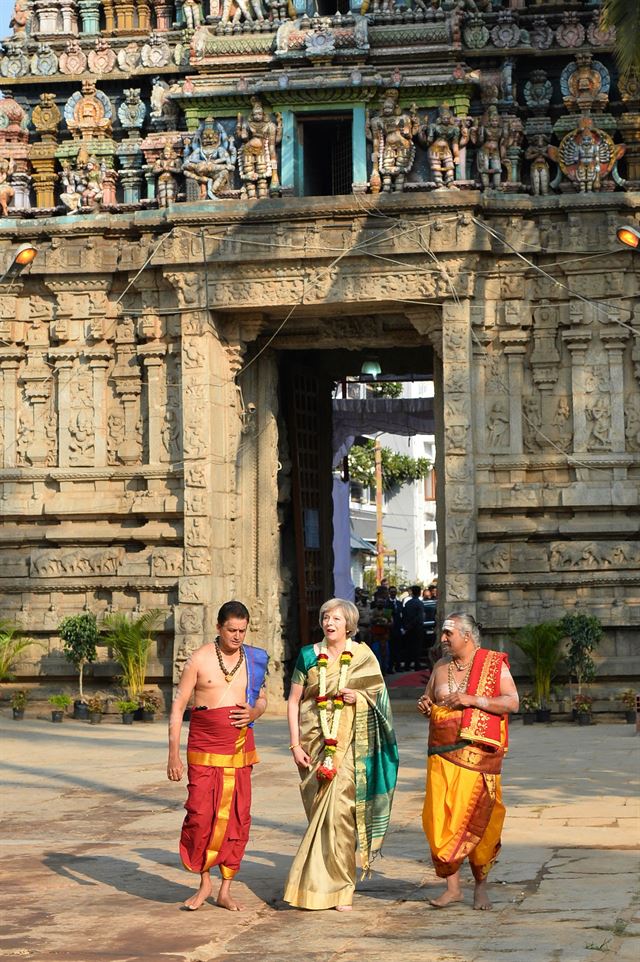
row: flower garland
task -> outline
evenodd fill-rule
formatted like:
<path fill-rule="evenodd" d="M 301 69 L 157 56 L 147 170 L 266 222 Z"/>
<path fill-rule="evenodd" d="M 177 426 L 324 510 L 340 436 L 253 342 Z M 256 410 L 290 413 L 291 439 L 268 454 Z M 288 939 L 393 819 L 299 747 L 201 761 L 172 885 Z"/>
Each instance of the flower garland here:
<path fill-rule="evenodd" d="M 337 689 L 337 693 L 329 698 L 327 694 L 327 683 L 328 653 L 326 642 L 324 638 L 317 660 L 319 679 L 319 694 L 316 698 L 319 714 L 321 729 L 324 739 L 324 757 L 322 763 L 317 770 L 317 779 L 329 781 L 335 777 L 336 771 L 334 760 L 338 745 L 337 736 L 341 713 L 344 703 L 343 697 L 339 694 L 346 684 L 348 670 L 353 657 L 352 640 L 348 638 L 344 650 L 339 657 L 340 669 Z M 331 727 L 328 722 L 327 707 L 330 699 L 333 703 L 333 714 Z"/>

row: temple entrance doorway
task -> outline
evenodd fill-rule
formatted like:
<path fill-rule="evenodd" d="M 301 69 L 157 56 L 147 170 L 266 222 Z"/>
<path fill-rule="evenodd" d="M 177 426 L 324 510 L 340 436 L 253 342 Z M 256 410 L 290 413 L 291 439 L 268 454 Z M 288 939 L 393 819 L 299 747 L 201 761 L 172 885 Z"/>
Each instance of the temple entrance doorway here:
<path fill-rule="evenodd" d="M 428 583 L 438 577 L 437 563 L 424 564 L 426 541 L 436 556 L 435 455 L 436 421 L 433 392 L 434 357 L 429 347 L 346 350 L 328 349 L 280 351 L 279 362 L 281 398 L 280 463 L 290 465 L 290 497 L 283 510 L 282 539 L 283 564 L 292 576 L 287 630 L 290 659 L 301 646 L 319 639 L 318 614 L 322 602 L 334 595 L 353 598 L 354 588 L 369 587 L 376 570 L 376 498 L 371 495 L 372 486 L 350 477 L 350 454 L 356 446 L 366 460 L 376 437 L 392 457 L 428 458 L 433 468 L 418 481 L 402 486 L 405 497 L 395 504 L 401 489 L 382 493 L 385 552 L 384 562 L 410 582 Z M 362 585 L 366 568 L 368 581 Z"/>

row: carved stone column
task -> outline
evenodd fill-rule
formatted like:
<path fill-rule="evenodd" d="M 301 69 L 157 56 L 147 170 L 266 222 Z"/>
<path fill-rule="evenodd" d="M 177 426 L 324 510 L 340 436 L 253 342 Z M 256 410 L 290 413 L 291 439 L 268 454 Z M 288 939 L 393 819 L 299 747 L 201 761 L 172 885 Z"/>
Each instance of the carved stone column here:
<path fill-rule="evenodd" d="M 172 29 L 173 15 L 173 6 L 170 0 L 153 0 L 153 4 L 156 12 L 157 31 L 167 31 Z"/>
<path fill-rule="evenodd" d="M 17 382 L 17 374 L 20 363 L 24 355 L 23 350 L 17 347 L 0 347 L 0 370 L 2 374 L 2 396 L 3 418 L 2 430 L 3 440 L 3 468 L 10 468 L 16 466 L 16 440 Z"/>
<path fill-rule="evenodd" d="M 574 433 L 574 453 L 583 453 L 587 451 L 589 434 L 587 425 L 585 395 L 585 370 L 584 366 L 586 351 L 592 336 L 590 332 L 582 328 L 573 328 L 562 332 L 563 339 L 571 355 L 571 368 L 572 398 Z"/>
<path fill-rule="evenodd" d="M 81 33 L 92 35 L 100 33 L 100 0 L 78 0 L 78 7 L 81 19 Z M 104 4 L 106 19 L 105 31 L 110 33 L 113 28 L 109 21 L 109 0 L 105 0 Z"/>
<path fill-rule="evenodd" d="M 62 16 L 62 33 L 67 35 L 78 34 L 78 21 L 75 0 L 59 0 L 61 14 Z"/>
<path fill-rule="evenodd" d="M 138 349 L 138 354 L 141 358 L 146 371 L 146 397 L 147 407 L 146 418 L 148 437 L 148 460 L 150 464 L 156 464 L 160 462 L 162 449 L 161 440 L 161 432 L 164 414 L 164 404 L 161 377 L 164 367 L 164 357 L 167 351 L 166 345 L 159 342 L 152 342 L 141 345 Z"/>
<path fill-rule="evenodd" d="M 58 412 L 58 462 L 60 467 L 68 467 L 70 463 L 70 442 L 69 419 L 72 405 L 71 404 L 73 370 L 77 352 L 73 347 L 53 347 L 49 352 L 49 358 L 55 362 L 56 400 L 56 405 Z"/>
<path fill-rule="evenodd" d="M 613 325 L 612 327 L 600 329 L 600 337 L 608 354 L 609 364 L 611 409 L 611 450 L 615 453 L 621 453 L 625 451 L 624 382 L 624 366 L 623 361 L 628 333 L 620 325 Z"/>
<path fill-rule="evenodd" d="M 94 426 L 95 430 L 95 464 L 97 468 L 108 465 L 107 448 L 107 371 L 112 359 L 112 351 L 108 344 L 92 346 L 86 352 L 89 359 L 89 364 L 93 377 Z"/>
<path fill-rule="evenodd" d="M 55 186 L 56 182 L 55 159 L 53 155 L 55 148 L 48 144 L 35 144 L 30 149 L 30 158 L 33 171 L 32 180 L 36 196 L 35 207 L 42 209 L 55 208 Z"/>
<path fill-rule="evenodd" d="M 446 556 L 444 604 L 448 609 L 454 605 L 475 614 L 476 602 L 477 534 L 474 475 L 474 445 L 472 421 L 472 351 L 470 305 L 468 299 L 458 303 L 448 301 L 443 304 L 442 327 L 442 359 L 444 406 L 444 431 L 443 458 L 445 469 L 444 499 L 447 522 L 445 534 L 446 540 Z"/>
<path fill-rule="evenodd" d="M 138 22 L 138 29 L 145 32 L 149 32 L 151 29 L 151 0 L 137 0 Z"/>
<path fill-rule="evenodd" d="M 57 33 L 57 20 L 59 11 L 57 0 L 35 0 L 34 13 L 38 21 L 38 34 L 41 35 L 45 34 L 52 35 Z"/>
<path fill-rule="evenodd" d="M 120 397 L 124 411 L 125 435 L 117 450 L 118 457 L 123 464 L 136 464 L 141 462 L 141 440 L 142 426 L 139 422 L 140 417 L 139 402 L 141 391 L 141 379 L 136 350 L 135 335 L 133 323 L 130 319 L 125 319 L 118 327 L 116 335 L 116 364 L 110 376 L 114 382 L 116 394 Z"/>

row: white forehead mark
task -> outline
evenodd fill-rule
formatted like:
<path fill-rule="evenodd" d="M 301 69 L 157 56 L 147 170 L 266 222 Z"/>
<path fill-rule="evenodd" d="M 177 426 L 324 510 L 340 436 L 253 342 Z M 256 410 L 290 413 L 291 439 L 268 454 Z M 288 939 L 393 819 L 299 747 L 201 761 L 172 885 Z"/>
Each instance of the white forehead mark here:
<path fill-rule="evenodd" d="M 455 630 L 456 626 L 455 622 L 451 619 L 446 619 L 443 624 L 442 629 L 444 631 L 450 631 Z"/>

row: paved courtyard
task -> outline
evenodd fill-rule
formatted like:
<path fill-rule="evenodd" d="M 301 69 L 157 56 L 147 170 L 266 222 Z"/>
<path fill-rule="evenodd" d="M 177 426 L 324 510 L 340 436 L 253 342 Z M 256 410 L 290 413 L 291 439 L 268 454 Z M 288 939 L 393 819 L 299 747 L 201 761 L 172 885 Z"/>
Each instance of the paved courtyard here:
<path fill-rule="evenodd" d="M 208 905 L 195 914 L 180 911 L 180 902 L 192 892 L 195 878 L 182 871 L 176 853 L 186 787 L 165 780 L 165 724 L 126 726 L 108 722 L 96 727 L 67 720 L 61 727 L 44 720 L 2 720 L 3 773 L 0 879 L 4 902 L 0 961 L 26 959 L 36 962 L 241 962 L 299 960 L 306 962 L 387 962 L 388 958 L 411 962 L 633 962 L 640 956 L 638 755 L 640 741 L 631 725 L 601 724 L 587 729 L 565 724 L 524 728 L 519 720 L 512 725 L 512 744 L 505 771 L 507 818 L 503 851 L 493 875 L 494 912 L 472 912 L 468 888 L 467 904 L 444 911 L 432 910 L 426 900 L 441 888 L 431 867 L 420 822 L 424 781 L 425 725 L 419 717 L 399 712 L 396 717 L 401 756 L 400 780 L 385 855 L 371 880 L 359 886 L 353 914 L 295 912 L 280 901 L 285 876 L 303 829 L 303 816 L 283 718 L 264 718 L 256 728 L 262 760 L 254 775 L 254 817 L 251 841 L 236 888 L 247 909 L 235 915 Z"/>

